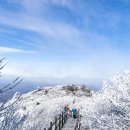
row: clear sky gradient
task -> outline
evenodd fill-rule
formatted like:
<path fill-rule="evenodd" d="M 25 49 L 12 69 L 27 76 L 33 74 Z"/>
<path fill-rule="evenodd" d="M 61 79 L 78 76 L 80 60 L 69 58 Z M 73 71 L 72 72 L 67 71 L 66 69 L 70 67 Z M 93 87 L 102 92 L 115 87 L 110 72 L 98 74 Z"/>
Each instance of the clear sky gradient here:
<path fill-rule="evenodd" d="M 130 0 L 0 0 L 0 57 L 6 57 L 10 62 L 3 72 L 9 75 L 20 75 L 27 79 L 39 81 L 43 81 L 45 80 L 49 82 L 59 80 L 67 83 L 68 81 L 79 82 L 102 81 L 102 80 L 110 77 L 114 74 L 120 73 L 124 70 L 130 70 Z"/>

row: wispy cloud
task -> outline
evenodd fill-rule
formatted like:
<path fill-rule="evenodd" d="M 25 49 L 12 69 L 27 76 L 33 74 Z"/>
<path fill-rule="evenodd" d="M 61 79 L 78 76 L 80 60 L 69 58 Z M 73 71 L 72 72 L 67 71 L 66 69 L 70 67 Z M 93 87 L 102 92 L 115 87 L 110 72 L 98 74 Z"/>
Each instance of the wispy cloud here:
<path fill-rule="evenodd" d="M 36 53 L 34 51 L 30 51 L 19 49 L 6 47 L 0 47 L 0 53 Z"/>
<path fill-rule="evenodd" d="M 42 41 L 44 38 L 48 40 L 46 41 L 51 43 L 48 44 L 52 44 L 52 47 L 60 47 L 58 46 L 62 47 L 58 49 L 65 48 L 71 46 L 75 48 L 76 47 L 77 49 L 80 45 L 78 44 L 82 44 L 83 39 L 84 39 L 81 35 L 80 31 L 76 28 L 72 26 L 65 24 L 67 23 L 53 22 L 53 23 L 49 21 L 44 20 L 38 17 L 30 16 L 24 14 L 19 16 L 19 14 L 14 15 L 17 16 L 14 18 L 10 17 L 10 15 L 6 17 L 1 15 L 0 18 L 0 23 L 6 24 L 15 28 L 22 30 L 26 30 L 31 31 L 36 33 L 42 37 L 40 44 L 37 40 L 34 43 L 32 36 L 30 36 L 30 38 L 32 42 L 25 41 L 24 44 L 25 44 L 36 47 L 41 48 L 45 47 L 48 45 L 43 41 Z M 24 18 L 24 22 L 23 20 Z"/>
<path fill-rule="evenodd" d="M 0 23 L 8 25 L 21 30 L 26 30 L 34 32 L 40 35 L 44 38 L 49 39 L 50 42 L 56 46 L 60 44 L 60 46 L 71 46 L 75 48 L 76 47 L 77 48 L 86 42 L 87 42 L 86 46 L 88 47 L 87 44 L 90 44 L 86 37 L 86 35 L 84 37 L 84 33 L 87 34 L 88 37 L 93 35 L 93 32 L 92 32 L 88 31 L 88 25 L 86 25 L 87 21 L 91 20 L 89 18 L 90 14 L 95 17 L 97 15 L 96 10 L 97 12 L 97 8 L 92 10 L 92 8 L 87 8 L 87 13 L 81 13 L 85 11 L 84 9 L 85 9 L 83 5 L 77 5 L 79 6 L 75 5 L 79 3 L 72 0 L 71 1 L 65 0 L 49 0 L 48 2 L 44 0 L 32 0 L 34 1 L 28 0 L 21 0 L 23 1 L 15 0 L 8 0 L 10 3 L 19 5 L 22 9 L 23 10 L 12 12 L 8 10 L 2 9 L 1 10 Z M 49 20 L 47 15 L 50 15 L 49 19 L 51 16 L 51 14 L 49 14 L 50 10 L 47 10 L 57 4 L 66 7 L 75 14 L 77 14 L 84 18 L 83 24 L 85 25 L 84 28 L 80 29 L 76 27 L 76 26 L 72 24 L 68 24 L 67 22 L 63 21 L 55 20 L 55 18 Z M 23 42 L 35 46 L 39 46 L 37 42 L 33 44 L 28 42 Z M 103 24 L 101 24 L 98 20 L 97 25 L 103 26 Z M 99 38 L 103 37 L 102 34 L 96 34 L 97 36 L 99 35 Z M 103 16 L 102 14 L 101 19 L 104 17 L 108 18 L 104 15 Z M 89 2 L 87 2 L 87 6 L 89 6 Z M 77 6 L 78 10 L 77 8 L 76 10 L 74 6 Z M 83 6 L 83 10 L 81 7 Z M 114 20 L 110 20 L 108 21 L 112 21 Z M 115 23 L 113 26 L 116 25 Z M 110 25 L 109 23 L 108 26 Z"/>

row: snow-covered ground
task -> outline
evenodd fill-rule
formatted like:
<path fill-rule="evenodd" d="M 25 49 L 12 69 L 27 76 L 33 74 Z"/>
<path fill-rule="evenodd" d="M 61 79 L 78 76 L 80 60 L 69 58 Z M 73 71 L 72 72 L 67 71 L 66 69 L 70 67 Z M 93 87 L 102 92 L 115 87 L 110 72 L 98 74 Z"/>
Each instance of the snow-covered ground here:
<path fill-rule="evenodd" d="M 1 130 L 8 130 L 10 127 L 10 130 L 16 130 L 14 129 L 23 130 L 43 130 L 44 127 L 48 128 L 49 124 L 49 122 L 54 120 L 57 115 L 61 113 L 64 109 L 65 105 L 70 107 L 70 109 L 76 107 L 76 108 L 80 108 L 80 112 L 82 115 L 82 125 L 87 128 L 91 130 L 130 130 L 130 73 L 128 72 L 124 72 L 123 74 L 115 76 L 110 81 L 104 82 L 102 90 L 98 92 L 93 92 L 92 97 L 87 97 L 87 92 L 82 89 L 79 86 L 77 90 L 71 91 L 62 86 L 55 86 L 35 90 L 26 94 L 21 95 L 18 93 L 9 101 L 6 104 L 6 106 L 15 102 L 11 107 L 3 110 L 4 111 L 1 110 L 0 116 L 1 121 L 3 120 L 4 122 L 0 122 L 1 128 Z M 6 111 L 6 114 L 1 114 L 1 113 L 5 111 Z M 1 108 L 5 108 L 5 105 L 2 107 Z M 5 128 L 4 125 L 8 125 Z"/>

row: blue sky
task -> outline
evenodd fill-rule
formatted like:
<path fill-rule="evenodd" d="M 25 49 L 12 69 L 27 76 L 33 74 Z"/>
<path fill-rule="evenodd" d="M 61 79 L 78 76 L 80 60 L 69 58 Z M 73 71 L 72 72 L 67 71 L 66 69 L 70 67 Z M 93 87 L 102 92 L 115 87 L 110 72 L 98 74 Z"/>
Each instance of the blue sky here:
<path fill-rule="evenodd" d="M 96 81 L 98 82 L 108 78 L 115 74 L 119 73 L 125 70 L 129 70 L 130 68 L 129 56 L 130 56 L 130 12 L 130 0 L 0 0 L 0 57 L 6 57 L 10 62 L 6 68 L 5 67 L 4 73 L 8 75 L 18 75 L 22 76 L 26 79 L 30 79 L 32 80 L 54 82 L 52 81 L 59 80 L 65 82 L 92 82 Z"/>

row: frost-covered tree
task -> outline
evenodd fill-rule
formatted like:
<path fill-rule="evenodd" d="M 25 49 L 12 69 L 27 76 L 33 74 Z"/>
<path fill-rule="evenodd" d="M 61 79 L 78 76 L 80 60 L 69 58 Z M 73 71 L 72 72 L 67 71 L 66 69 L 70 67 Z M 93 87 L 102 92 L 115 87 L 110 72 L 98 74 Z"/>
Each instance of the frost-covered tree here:
<path fill-rule="evenodd" d="M 126 130 L 130 129 L 130 72 L 125 72 L 121 75 L 120 75 L 113 77 L 111 81 L 104 82 L 104 84 L 102 90 L 95 94 L 91 99 L 84 103 L 83 116 L 84 114 L 83 122 L 85 126 L 92 130 Z"/>
<path fill-rule="evenodd" d="M 25 116 L 20 117 L 17 113 L 16 115 L 16 110 L 18 110 L 17 102 L 18 98 L 17 97 L 14 101 L 13 99 L 13 102 L 7 102 L 9 103 L 4 102 L 3 104 L 1 101 L 0 106 L 0 130 L 15 130 L 15 129 L 17 130 L 20 126 L 21 123 L 25 120 Z M 15 79 L 6 85 L 4 86 L 0 86 L 0 93 L 1 95 L 6 92 L 10 90 L 11 89 L 15 88 L 17 85 L 21 83 L 23 79 L 19 78 L 21 77 L 16 77 L 16 79 Z M 8 62 L 4 62 L 5 58 L 1 58 L 3 59 L 0 59 L 0 78 L 2 75 L 1 71 L 3 70 L 5 66 Z"/>

